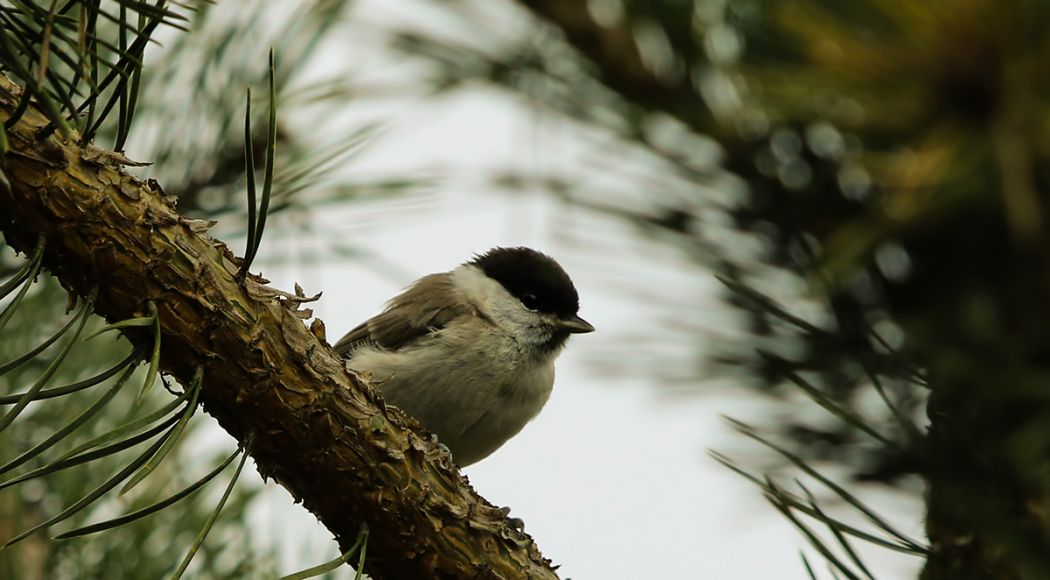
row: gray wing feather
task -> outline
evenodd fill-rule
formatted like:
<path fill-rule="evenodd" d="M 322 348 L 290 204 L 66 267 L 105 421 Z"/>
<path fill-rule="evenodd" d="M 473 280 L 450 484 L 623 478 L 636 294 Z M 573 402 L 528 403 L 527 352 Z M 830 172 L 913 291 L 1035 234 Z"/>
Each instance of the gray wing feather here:
<path fill-rule="evenodd" d="M 339 356 L 349 358 L 355 350 L 367 344 L 389 350 L 399 350 L 422 336 L 435 332 L 446 326 L 457 317 L 473 314 L 473 308 L 460 299 L 447 274 L 434 274 L 421 279 L 403 293 L 392 299 L 384 311 L 351 330 L 333 346 Z"/>

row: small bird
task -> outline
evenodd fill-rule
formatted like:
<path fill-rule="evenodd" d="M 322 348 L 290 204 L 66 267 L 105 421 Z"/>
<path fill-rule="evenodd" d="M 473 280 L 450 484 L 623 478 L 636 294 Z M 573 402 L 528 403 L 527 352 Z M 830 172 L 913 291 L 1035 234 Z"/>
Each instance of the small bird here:
<path fill-rule="evenodd" d="M 594 327 L 578 316 L 579 296 L 570 278 L 553 258 L 526 247 L 497 247 L 447 272 L 422 277 L 389 302 L 384 311 L 351 330 L 334 347 L 350 370 L 369 374 L 385 400 L 417 419 L 450 450 L 454 461 L 463 467 L 489 456 L 535 417 L 549 399 L 555 377 L 554 362 L 571 334 L 593 332 Z"/>

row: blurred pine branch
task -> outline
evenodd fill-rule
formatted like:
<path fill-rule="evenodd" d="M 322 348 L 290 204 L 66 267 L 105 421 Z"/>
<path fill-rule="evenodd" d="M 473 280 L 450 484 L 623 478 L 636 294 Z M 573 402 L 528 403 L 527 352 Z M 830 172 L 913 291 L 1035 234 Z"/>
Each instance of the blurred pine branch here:
<path fill-rule="evenodd" d="M 590 164 L 574 174 L 494 179 L 502 186 L 543 185 L 565 200 L 628 220 L 649 236 L 678 245 L 726 283 L 726 299 L 745 315 L 750 331 L 746 343 L 725 343 L 716 362 L 788 405 L 788 393 L 797 388 L 829 415 L 818 421 L 799 409 L 762 437 L 803 471 L 825 464 L 844 469 L 855 487 L 878 484 L 924 496 L 929 547 L 914 546 L 926 559 L 923 578 L 1041 578 L 1050 576 L 1047 461 L 1050 433 L 1044 396 L 1050 311 L 1047 148 L 1050 42 L 1042 31 L 1050 4 L 1027 1 L 766 0 L 678 2 L 518 0 L 505 14 L 536 19 L 487 40 L 483 49 L 442 35 L 405 30 L 399 46 L 408 54 L 436 64 L 435 87 L 447 91 L 481 81 L 500 86 L 600 131 Z M 867 569 L 835 535 L 834 522 L 808 495 L 789 494 L 779 482 L 754 477 L 777 507 L 801 529 L 838 574 L 864 578 Z M 671 176 L 612 187 L 599 174 L 618 171 L 639 150 L 649 156 L 642 164 Z M 495 17 L 470 2 L 449 2 L 463 29 L 490 29 Z M 818 536 L 791 512 L 800 510 L 833 529 Z M 640 203 L 630 187 L 645 187 L 650 199 Z"/>

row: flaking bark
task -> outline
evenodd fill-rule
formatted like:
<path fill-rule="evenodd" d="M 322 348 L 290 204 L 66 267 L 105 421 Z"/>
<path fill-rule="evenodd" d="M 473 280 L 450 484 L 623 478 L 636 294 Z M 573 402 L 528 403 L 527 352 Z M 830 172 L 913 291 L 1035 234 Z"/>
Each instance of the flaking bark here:
<path fill-rule="evenodd" d="M 556 578 L 554 571 L 529 536 L 515 529 L 504 514 L 475 493 L 465 478 L 449 465 L 448 456 L 398 411 L 385 407 L 374 390 L 347 374 L 330 348 L 311 334 L 291 304 L 281 300 L 257 278 L 239 284 L 233 279 L 239 264 L 223 243 L 206 236 L 207 223 L 182 217 L 162 191 L 122 172 L 120 155 L 78 145 L 44 130 L 46 118 L 32 108 L 8 133 L 10 148 L 2 170 L 8 184 L 0 183 L 0 229 L 9 245 L 26 252 L 41 233 L 47 236 L 44 264 L 70 292 L 81 295 L 98 285 L 97 313 L 112 321 L 146 314 L 148 299 L 156 302 L 162 324 L 162 370 L 186 383 L 197 365 L 204 365 L 203 408 L 240 442 L 252 435 L 249 451 L 261 474 L 280 483 L 333 533 L 345 549 L 353 542 L 363 521 L 370 529 L 366 571 L 375 578 L 491 577 L 496 578 Z M 22 90 L 9 80 L 0 76 L 0 120 L 8 119 Z"/>

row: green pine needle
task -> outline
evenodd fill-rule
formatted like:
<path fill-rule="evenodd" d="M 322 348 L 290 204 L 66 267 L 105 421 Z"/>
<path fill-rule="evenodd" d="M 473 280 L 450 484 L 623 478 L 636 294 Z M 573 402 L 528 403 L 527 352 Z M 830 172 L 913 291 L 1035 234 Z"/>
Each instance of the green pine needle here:
<path fill-rule="evenodd" d="M 282 577 L 278 580 L 303 580 L 314 577 L 334 571 L 344 564 L 360 549 L 359 562 L 357 569 L 357 578 L 360 578 L 364 562 L 364 554 L 367 543 L 368 531 L 368 527 L 363 525 L 362 529 L 354 543 L 349 549 L 334 559 L 319 565 L 291 574 Z"/>
<path fill-rule="evenodd" d="M 109 520 L 85 526 L 57 535 L 53 539 L 62 540 L 91 534 L 111 529 L 148 516 L 169 506 L 194 493 L 212 480 L 228 466 L 242 450 L 238 449 L 212 471 L 192 484 L 165 499 L 125 515 Z"/>
<path fill-rule="evenodd" d="M 33 470 L 15 478 L 0 483 L 0 490 L 33 479 L 41 477 L 117 453 L 134 446 L 155 436 L 162 431 L 170 427 L 178 420 L 179 416 L 173 416 L 167 420 L 139 434 L 95 450 L 70 457 L 63 458 L 43 467 Z"/>
<path fill-rule="evenodd" d="M 84 424 L 111 401 L 114 396 L 121 390 L 135 369 L 135 365 L 129 365 L 123 374 L 108 391 L 70 422 L 53 433 L 38 444 L 27 450 L 0 467 L 0 476 L 32 459 L 48 449 Z"/>
<path fill-rule="evenodd" d="M 71 506 L 53 517 L 19 534 L 4 544 L 2 548 L 6 548 L 28 537 L 39 530 L 47 528 L 72 516 L 93 503 L 129 476 L 151 457 L 155 454 L 173 432 L 169 431 L 134 460 L 116 474 Z"/>
<path fill-rule="evenodd" d="M 271 47 L 269 55 L 269 106 L 263 187 L 257 212 L 255 207 L 256 193 L 254 171 L 254 155 L 252 145 L 252 134 L 250 120 L 250 87 L 248 91 L 248 105 L 245 118 L 245 169 L 247 181 L 248 213 L 248 235 L 246 252 L 236 279 L 243 281 L 258 252 L 265 227 L 273 187 L 277 128 L 276 113 L 277 106 L 275 76 L 275 61 L 274 52 Z"/>
<path fill-rule="evenodd" d="M 141 402 L 148 388 L 154 383 L 159 372 L 159 364 L 162 332 L 160 324 L 159 313 L 154 302 L 151 300 L 148 304 L 149 313 L 152 320 L 154 340 L 151 353 L 148 370 L 135 403 Z"/>
<path fill-rule="evenodd" d="M 71 338 L 56 355 L 45 370 L 37 379 L 33 386 L 27 390 L 15 405 L 0 420 L 0 432 L 7 428 L 20 414 L 44 387 L 62 364 L 78 338 L 91 313 L 91 306 L 94 302 L 96 292 L 92 291 L 91 295 L 85 300 L 81 302 L 80 310 L 76 315 L 78 322 Z"/>
<path fill-rule="evenodd" d="M 65 325 L 43 342 L 27 352 L 1 365 L 0 366 L 0 375 L 19 367 L 35 357 L 48 348 L 68 331 L 78 319 L 74 315 Z M 0 397 L 1 402 L 4 397 Z"/>
<path fill-rule="evenodd" d="M 248 456 L 247 451 L 241 454 L 241 460 L 238 464 L 237 468 L 215 509 L 211 514 L 186 555 L 178 567 L 172 575 L 170 580 L 179 580 L 185 572 L 197 552 L 203 543 L 208 533 L 217 519 L 230 495 L 239 477 Z"/>
<path fill-rule="evenodd" d="M 106 332 L 119 329 L 133 327 L 144 327 L 154 325 L 154 317 L 135 317 L 137 318 L 126 319 L 115 323 L 109 324 L 101 328 L 82 339 L 83 341 L 87 341 Z"/>
<path fill-rule="evenodd" d="M 200 393 L 203 374 L 203 367 L 197 367 L 194 377 L 188 390 L 191 394 L 191 398 L 174 429 L 172 435 L 166 439 L 165 443 L 159 450 L 121 490 L 119 494 L 123 495 L 129 491 L 157 468 L 178 441 L 195 411 Z"/>

